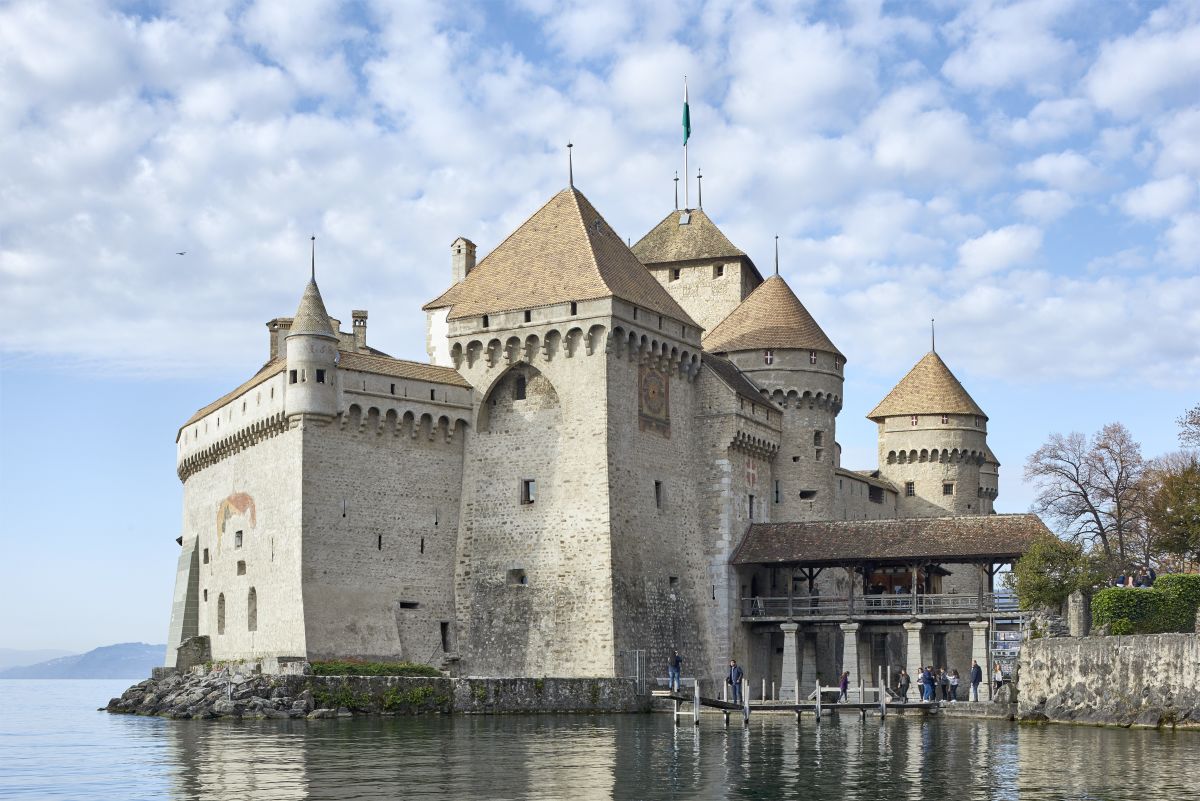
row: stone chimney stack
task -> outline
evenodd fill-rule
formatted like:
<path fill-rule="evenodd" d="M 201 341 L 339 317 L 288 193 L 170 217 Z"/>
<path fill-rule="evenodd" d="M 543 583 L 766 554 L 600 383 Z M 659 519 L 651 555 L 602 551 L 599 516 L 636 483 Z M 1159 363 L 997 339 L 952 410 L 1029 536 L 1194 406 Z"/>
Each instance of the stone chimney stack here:
<path fill-rule="evenodd" d="M 352 310 L 352 325 L 356 350 L 365 351 L 367 346 L 366 341 L 368 310 Z"/>
<path fill-rule="evenodd" d="M 464 280 L 476 264 L 476 244 L 463 237 L 459 237 L 451 244 L 452 260 L 452 277 L 455 284 Z"/>

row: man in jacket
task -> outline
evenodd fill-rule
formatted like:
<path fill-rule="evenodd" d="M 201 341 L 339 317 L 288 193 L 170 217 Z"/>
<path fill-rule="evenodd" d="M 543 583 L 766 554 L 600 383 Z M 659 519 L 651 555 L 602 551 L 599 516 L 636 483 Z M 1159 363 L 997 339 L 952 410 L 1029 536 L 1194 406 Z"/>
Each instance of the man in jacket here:
<path fill-rule="evenodd" d="M 736 664 L 736 660 L 730 660 L 730 664 L 726 683 L 732 686 L 732 702 L 741 704 L 742 700 L 742 683 L 744 675 L 742 668 Z"/>
<path fill-rule="evenodd" d="M 972 666 L 970 670 L 971 700 L 975 702 L 979 702 L 978 688 L 983 678 L 981 666 L 979 666 L 976 660 L 972 660 Z"/>
<path fill-rule="evenodd" d="M 678 650 L 674 650 L 672 655 L 668 661 L 669 685 L 671 692 L 680 692 L 682 658 Z"/>

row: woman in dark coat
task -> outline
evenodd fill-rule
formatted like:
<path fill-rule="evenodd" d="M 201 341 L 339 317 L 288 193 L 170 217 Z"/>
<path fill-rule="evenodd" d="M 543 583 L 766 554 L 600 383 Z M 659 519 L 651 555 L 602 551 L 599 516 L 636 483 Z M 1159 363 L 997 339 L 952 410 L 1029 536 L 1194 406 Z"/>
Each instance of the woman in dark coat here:
<path fill-rule="evenodd" d="M 848 671 L 844 671 L 841 675 L 839 681 L 839 692 L 840 690 L 838 701 L 840 702 L 844 702 L 848 701 L 849 673 Z"/>
<path fill-rule="evenodd" d="M 909 674 L 903 669 L 901 669 L 898 679 L 897 687 L 902 703 L 907 703 L 909 690 L 911 685 L 911 680 Z"/>

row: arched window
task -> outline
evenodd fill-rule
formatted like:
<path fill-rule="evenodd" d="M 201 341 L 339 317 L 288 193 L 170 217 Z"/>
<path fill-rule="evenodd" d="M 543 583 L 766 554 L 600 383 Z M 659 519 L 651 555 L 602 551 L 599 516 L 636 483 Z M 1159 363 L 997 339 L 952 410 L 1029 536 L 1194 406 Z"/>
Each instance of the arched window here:
<path fill-rule="evenodd" d="M 225 599 L 223 593 L 218 595 L 217 612 L 217 631 L 218 635 L 223 635 L 225 632 Z"/>
<path fill-rule="evenodd" d="M 253 632 L 257 630 L 257 596 L 255 587 L 251 587 L 248 592 L 247 605 L 247 630 Z"/>

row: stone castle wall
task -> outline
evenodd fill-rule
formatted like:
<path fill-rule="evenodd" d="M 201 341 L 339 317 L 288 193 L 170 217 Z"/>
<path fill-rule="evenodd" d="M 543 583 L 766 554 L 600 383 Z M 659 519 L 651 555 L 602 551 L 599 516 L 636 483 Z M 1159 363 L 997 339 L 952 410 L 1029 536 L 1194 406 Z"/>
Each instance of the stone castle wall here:
<path fill-rule="evenodd" d="M 941 423 L 942 415 L 918 415 L 915 427 L 908 416 L 888 417 L 880 427 L 879 446 L 879 464 L 882 475 L 894 483 L 899 491 L 898 508 L 900 517 L 917 517 L 985 513 L 991 509 L 991 500 L 981 493 L 981 468 L 987 452 L 985 420 L 967 415 L 947 415 L 948 423 Z M 914 496 L 906 496 L 905 483 L 914 483 Z M 946 494 L 943 487 L 948 483 L 953 485 L 953 493 Z M 989 482 L 994 485 L 996 478 L 993 470 Z"/>
<path fill-rule="evenodd" d="M 706 331 L 711 331 L 734 310 L 757 285 L 759 280 L 753 271 L 737 259 L 717 259 L 713 260 L 699 260 L 673 266 L 650 266 L 650 272 L 689 315 Z M 674 270 L 678 270 L 679 278 L 674 277 Z"/>

